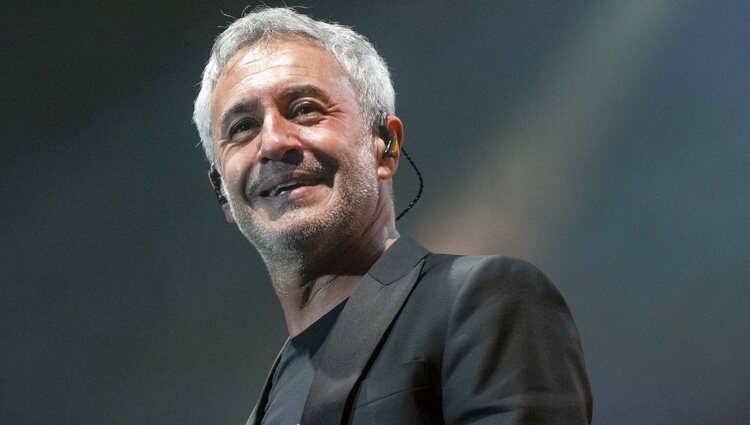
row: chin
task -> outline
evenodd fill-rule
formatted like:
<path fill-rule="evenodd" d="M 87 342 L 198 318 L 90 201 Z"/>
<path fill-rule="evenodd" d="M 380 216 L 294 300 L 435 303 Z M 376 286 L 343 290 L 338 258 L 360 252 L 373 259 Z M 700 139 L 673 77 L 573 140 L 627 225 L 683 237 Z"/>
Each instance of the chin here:
<path fill-rule="evenodd" d="M 351 240 L 362 227 L 357 223 L 361 220 L 357 215 L 359 208 L 347 208 L 345 203 L 341 202 L 337 207 L 329 208 L 324 211 L 318 211 L 314 208 L 300 208 L 286 211 L 282 216 L 275 220 L 269 221 L 256 217 L 251 217 L 247 210 L 235 215 L 236 223 L 243 234 L 256 248 L 263 256 L 280 254 L 286 257 L 294 257 L 305 256 L 338 245 L 342 241 Z"/>

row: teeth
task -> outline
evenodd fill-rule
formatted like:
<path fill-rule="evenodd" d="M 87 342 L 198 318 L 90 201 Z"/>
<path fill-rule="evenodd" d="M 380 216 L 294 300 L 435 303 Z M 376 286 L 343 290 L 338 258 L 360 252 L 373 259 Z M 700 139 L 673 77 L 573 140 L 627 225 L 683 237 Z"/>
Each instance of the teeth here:
<path fill-rule="evenodd" d="M 290 181 L 275 187 L 271 190 L 270 195 L 271 196 L 276 196 L 287 188 L 297 185 L 297 181 Z"/>

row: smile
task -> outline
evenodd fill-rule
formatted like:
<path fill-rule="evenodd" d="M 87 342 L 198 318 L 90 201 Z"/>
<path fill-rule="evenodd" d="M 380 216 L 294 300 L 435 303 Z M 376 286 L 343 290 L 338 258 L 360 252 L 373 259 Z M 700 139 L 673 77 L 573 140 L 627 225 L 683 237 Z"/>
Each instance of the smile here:
<path fill-rule="evenodd" d="M 270 198 L 290 194 L 300 188 L 315 186 L 319 185 L 322 180 L 318 177 L 305 174 L 291 173 L 286 173 L 272 177 L 264 182 L 260 187 L 256 195 L 262 198 Z"/>
<path fill-rule="evenodd" d="M 261 197 L 277 196 L 291 191 L 297 188 L 304 186 L 305 185 L 301 183 L 296 181 L 289 181 L 291 182 L 282 183 L 260 193 Z"/>

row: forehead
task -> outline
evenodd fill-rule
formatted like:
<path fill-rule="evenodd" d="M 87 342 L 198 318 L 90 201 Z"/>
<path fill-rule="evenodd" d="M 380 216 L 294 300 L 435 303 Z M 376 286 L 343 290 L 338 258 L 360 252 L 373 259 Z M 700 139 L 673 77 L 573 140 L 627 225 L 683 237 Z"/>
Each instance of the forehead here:
<path fill-rule="evenodd" d="M 355 101 L 355 94 L 347 75 L 331 53 L 308 40 L 295 38 L 287 40 L 278 40 L 260 43 L 240 50 L 230 59 L 217 81 L 213 97 L 212 120 L 231 104 L 249 96 L 254 97 L 271 96 L 289 86 L 301 84 L 312 84 L 325 91 L 327 95 L 351 101 Z"/>

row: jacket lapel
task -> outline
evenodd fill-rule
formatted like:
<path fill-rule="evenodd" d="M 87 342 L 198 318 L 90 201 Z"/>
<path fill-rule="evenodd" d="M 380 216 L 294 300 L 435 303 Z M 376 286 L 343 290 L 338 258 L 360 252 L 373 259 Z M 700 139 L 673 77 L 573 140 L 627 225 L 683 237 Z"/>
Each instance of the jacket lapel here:
<path fill-rule="evenodd" d="M 325 343 L 302 415 L 301 425 L 332 424 L 341 424 L 351 406 L 353 393 L 362 376 L 376 356 L 377 349 L 414 286 L 424 263 L 423 258 L 429 254 L 427 250 L 406 236 L 402 236 L 386 251 L 363 278 L 358 287 L 347 302 Z M 268 381 L 264 393 L 265 397 L 269 386 Z"/>

